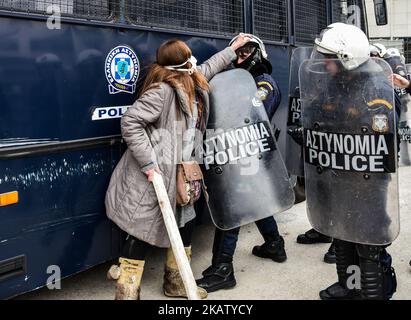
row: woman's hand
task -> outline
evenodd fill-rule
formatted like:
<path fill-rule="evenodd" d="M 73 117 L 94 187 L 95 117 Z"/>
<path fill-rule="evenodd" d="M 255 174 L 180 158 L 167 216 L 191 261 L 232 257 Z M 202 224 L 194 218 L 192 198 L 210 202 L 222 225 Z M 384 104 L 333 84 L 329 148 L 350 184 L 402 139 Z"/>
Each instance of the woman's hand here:
<path fill-rule="evenodd" d="M 149 182 L 153 182 L 154 172 L 156 172 L 160 174 L 161 174 L 161 172 L 159 168 L 160 167 L 156 167 L 154 168 L 149 170 L 144 173 L 148 176 L 147 177 Z"/>
<path fill-rule="evenodd" d="M 252 39 L 252 36 L 250 34 L 240 33 L 236 40 L 232 43 L 230 47 L 235 51 L 246 44 L 248 42 Z"/>
<path fill-rule="evenodd" d="M 409 80 L 397 74 L 393 74 L 389 77 L 389 81 L 390 80 L 393 82 L 394 86 L 401 88 L 407 88 L 411 85 L 410 84 Z"/>

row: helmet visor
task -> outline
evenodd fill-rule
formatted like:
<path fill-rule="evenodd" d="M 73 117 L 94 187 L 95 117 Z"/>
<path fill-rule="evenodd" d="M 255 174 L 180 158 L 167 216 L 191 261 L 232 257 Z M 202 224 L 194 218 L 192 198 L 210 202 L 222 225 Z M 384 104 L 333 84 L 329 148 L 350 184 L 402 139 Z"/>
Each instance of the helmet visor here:
<path fill-rule="evenodd" d="M 244 58 L 242 59 L 247 58 L 247 57 L 255 52 L 256 48 L 255 46 L 251 44 L 249 46 L 248 44 L 236 50 L 237 57 Z"/>

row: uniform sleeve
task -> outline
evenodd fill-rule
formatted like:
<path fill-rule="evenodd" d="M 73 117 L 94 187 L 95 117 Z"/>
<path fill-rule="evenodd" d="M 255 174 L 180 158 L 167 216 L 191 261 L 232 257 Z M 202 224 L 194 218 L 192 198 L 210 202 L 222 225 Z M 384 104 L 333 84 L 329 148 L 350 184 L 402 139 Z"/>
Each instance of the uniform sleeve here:
<path fill-rule="evenodd" d="M 122 117 L 121 122 L 121 126 L 122 136 L 133 156 L 138 163 L 142 171 L 144 172 L 157 166 L 157 162 L 155 154 L 146 131 L 147 124 L 156 122 L 160 116 L 163 109 L 164 101 L 164 89 L 161 85 L 160 87 L 148 90 L 130 107 Z"/>
<path fill-rule="evenodd" d="M 275 113 L 281 101 L 281 93 L 278 87 L 278 84 L 273 80 L 263 79 L 259 81 L 258 80 L 257 85 L 258 95 L 263 102 L 268 116 L 270 120 L 271 120 Z"/>

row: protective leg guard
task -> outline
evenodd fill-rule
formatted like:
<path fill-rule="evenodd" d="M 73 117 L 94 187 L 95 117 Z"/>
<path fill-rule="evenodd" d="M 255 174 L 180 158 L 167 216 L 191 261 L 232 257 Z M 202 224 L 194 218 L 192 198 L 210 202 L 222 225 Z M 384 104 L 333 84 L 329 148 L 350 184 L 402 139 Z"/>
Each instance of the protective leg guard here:
<path fill-rule="evenodd" d="M 380 246 L 375 246 L 358 244 L 357 249 L 360 260 L 361 278 L 361 298 L 365 300 L 384 300 L 383 273 L 383 267 L 380 261 L 380 254 L 384 251 L 384 247 Z"/>
<path fill-rule="evenodd" d="M 140 290 L 141 280 L 144 268 L 145 261 L 141 260 L 137 260 L 121 258 L 119 260 L 120 266 L 114 265 L 109 269 L 107 275 L 108 279 L 117 280 L 116 289 L 115 300 L 140 300 Z"/>
<path fill-rule="evenodd" d="M 320 298 L 323 300 L 349 300 L 358 298 L 359 295 L 356 289 L 347 289 L 347 282 L 349 275 L 347 272 L 347 268 L 352 265 L 358 265 L 358 258 L 356 252 L 355 244 L 348 242 L 340 240 L 334 239 L 335 246 L 336 260 L 337 273 L 338 277 L 338 282 L 332 285 L 326 289 L 320 292 Z"/>
<path fill-rule="evenodd" d="M 175 257 L 171 248 L 167 248 L 167 257 L 165 269 L 164 279 L 163 286 L 164 294 L 169 297 L 183 297 L 187 298 L 187 294 L 185 289 L 184 284 L 179 271 Z M 201 299 L 204 299 L 208 297 L 207 291 L 201 288 L 198 288 L 198 294 Z M 189 261 L 191 261 L 191 246 L 189 247 L 185 247 L 185 251 Z"/>

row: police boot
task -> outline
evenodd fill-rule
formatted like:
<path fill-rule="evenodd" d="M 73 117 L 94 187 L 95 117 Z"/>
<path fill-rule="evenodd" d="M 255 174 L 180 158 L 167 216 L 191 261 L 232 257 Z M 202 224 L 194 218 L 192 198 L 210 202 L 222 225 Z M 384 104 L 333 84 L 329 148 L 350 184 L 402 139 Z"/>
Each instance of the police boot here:
<path fill-rule="evenodd" d="M 213 292 L 222 289 L 228 289 L 233 287 L 237 284 L 234 275 L 233 262 L 232 264 L 233 257 L 226 254 L 222 253 L 215 259 L 213 259 L 212 265 L 202 272 L 203 278 L 196 281 L 198 286 L 205 289 L 208 292 Z"/>
<path fill-rule="evenodd" d="M 141 280 L 144 268 L 145 261 L 141 260 L 137 260 L 121 258 L 119 260 L 120 266 L 115 265 L 111 266 L 107 274 L 108 280 L 117 280 L 116 287 L 115 300 L 140 300 L 140 288 Z"/>
<path fill-rule="evenodd" d="M 185 289 L 184 284 L 179 271 L 175 257 L 171 248 L 167 248 L 167 259 L 165 269 L 164 279 L 163 286 L 164 294 L 169 297 L 182 297 L 187 298 L 187 294 Z M 201 288 L 198 288 L 198 294 L 201 299 L 204 299 L 208 297 L 207 291 Z M 185 247 L 185 252 L 190 263 L 191 260 L 191 246 L 189 247 Z"/>
<path fill-rule="evenodd" d="M 252 251 L 253 255 L 263 258 L 267 258 L 271 259 L 276 262 L 283 262 L 288 258 L 285 251 L 284 240 L 280 235 L 278 238 L 267 237 L 265 242 L 260 246 L 255 246 Z"/>
<path fill-rule="evenodd" d="M 357 248 L 359 256 L 361 275 L 361 298 L 365 300 L 384 300 L 383 273 L 384 273 L 383 267 L 380 261 L 380 255 L 384 249 L 380 246 L 362 245 L 358 245 Z"/>
<path fill-rule="evenodd" d="M 335 245 L 337 273 L 338 277 L 338 282 L 332 285 L 326 289 L 320 292 L 320 298 L 323 300 L 349 300 L 358 298 L 359 294 L 358 290 L 352 289 L 347 289 L 347 282 L 349 275 L 347 272 L 347 268 L 353 265 L 357 265 L 358 258 L 356 253 L 355 244 L 349 242 L 338 240 L 334 240 Z"/>
<path fill-rule="evenodd" d="M 329 264 L 333 264 L 336 263 L 335 246 L 334 241 L 329 248 L 327 253 L 324 256 L 324 262 Z"/>
<path fill-rule="evenodd" d="M 332 242 L 332 238 L 322 234 L 317 231 L 313 229 L 310 229 L 310 230 L 306 232 L 303 234 L 298 235 L 297 239 L 297 243 L 302 244 L 306 244 L 325 243 L 330 243 Z"/>

